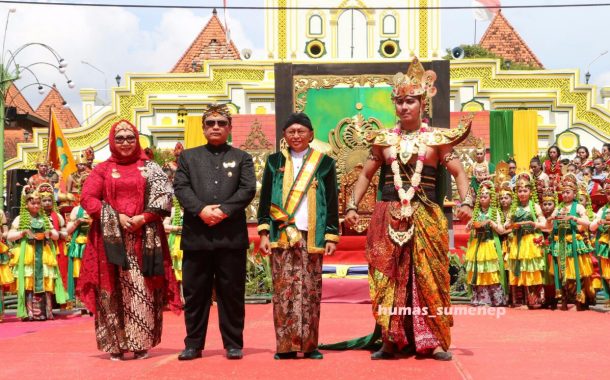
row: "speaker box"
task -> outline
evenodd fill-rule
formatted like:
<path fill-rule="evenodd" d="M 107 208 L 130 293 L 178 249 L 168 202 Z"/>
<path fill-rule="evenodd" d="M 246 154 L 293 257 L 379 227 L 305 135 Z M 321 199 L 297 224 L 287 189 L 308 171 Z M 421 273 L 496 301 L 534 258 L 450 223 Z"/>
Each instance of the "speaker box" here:
<path fill-rule="evenodd" d="M 9 213 L 8 217 L 10 221 L 19 214 L 20 202 L 20 198 L 24 185 L 26 185 L 29 178 L 33 175 L 37 173 L 37 170 L 25 169 L 13 169 L 6 172 L 6 209 Z"/>

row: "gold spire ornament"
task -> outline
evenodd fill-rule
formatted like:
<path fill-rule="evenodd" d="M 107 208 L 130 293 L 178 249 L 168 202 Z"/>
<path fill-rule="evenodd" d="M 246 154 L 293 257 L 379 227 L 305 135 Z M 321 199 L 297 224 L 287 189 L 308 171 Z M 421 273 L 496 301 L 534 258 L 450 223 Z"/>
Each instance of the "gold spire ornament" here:
<path fill-rule="evenodd" d="M 423 66 L 417 57 L 414 57 L 408 69 L 406 74 L 400 73 L 395 74 L 392 81 L 393 90 L 392 93 L 392 99 L 407 96 L 418 96 L 422 95 L 426 98 L 430 98 L 436 95 L 437 91 L 434 83 L 437 78 L 437 76 L 435 72 L 431 70 L 425 70 Z"/>

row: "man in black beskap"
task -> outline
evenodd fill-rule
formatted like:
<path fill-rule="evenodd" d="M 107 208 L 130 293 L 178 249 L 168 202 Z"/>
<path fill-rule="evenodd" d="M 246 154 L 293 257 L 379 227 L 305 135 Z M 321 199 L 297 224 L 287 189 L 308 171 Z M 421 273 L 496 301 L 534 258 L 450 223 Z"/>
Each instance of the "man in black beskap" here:
<path fill-rule="evenodd" d="M 181 246 L 183 253 L 183 289 L 185 301 L 185 320 L 187 333 L 184 351 L 179 355 L 178 360 L 190 360 L 201 357 L 205 342 L 213 289 L 215 286 L 218 305 L 220 329 L 227 358 L 242 359 L 244 318 L 245 314 L 244 302 L 246 267 L 246 252 L 249 245 L 245 209 L 255 196 L 256 182 L 252 158 L 248 153 L 228 145 L 227 140 L 231 131 L 231 115 L 226 105 L 210 105 L 203 114 L 203 131 L 208 143 L 203 146 L 185 150 L 180 156 L 174 182 L 175 194 L 184 209 L 184 219 Z"/>

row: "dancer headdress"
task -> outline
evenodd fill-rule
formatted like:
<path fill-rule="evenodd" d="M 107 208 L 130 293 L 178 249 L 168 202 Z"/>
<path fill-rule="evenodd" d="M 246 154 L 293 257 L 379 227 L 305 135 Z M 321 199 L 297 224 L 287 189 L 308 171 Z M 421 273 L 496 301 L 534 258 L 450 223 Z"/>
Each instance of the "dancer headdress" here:
<path fill-rule="evenodd" d="M 45 152 L 41 151 L 37 156 L 35 164 L 36 167 L 43 165 L 49 166 L 49 162 L 47 158 L 47 154 Z"/>
<path fill-rule="evenodd" d="M 556 200 L 556 192 L 551 187 L 547 187 L 543 189 L 541 196 L 541 201 L 543 202 L 547 201 L 551 201 L 555 202 Z"/>
<path fill-rule="evenodd" d="M 31 199 L 39 199 L 40 197 L 39 193 L 37 192 L 35 187 L 30 185 L 25 185 L 23 188 L 22 193 L 22 197 L 25 201 L 26 202 L 30 200 Z"/>
<path fill-rule="evenodd" d="M 434 84 L 437 77 L 436 73 L 431 70 L 425 70 L 423 66 L 417 57 L 414 57 L 408 69 L 406 74 L 400 73 L 395 74 L 393 78 L 393 84 L 392 99 L 407 96 L 423 96 L 426 98 L 430 98 L 436 95 L 437 90 Z"/>
<path fill-rule="evenodd" d="M 524 187 L 533 188 L 532 179 L 531 175 L 526 172 L 524 172 L 517 175 L 516 185 L 515 188 Z"/>
<path fill-rule="evenodd" d="M 510 195 L 511 197 L 513 194 L 513 192 L 510 185 L 510 182 L 506 181 L 504 182 L 502 182 L 498 187 L 498 195 L 500 196 L 506 194 Z"/>
<path fill-rule="evenodd" d="M 53 197 L 54 195 L 54 190 L 52 185 L 48 183 L 42 183 L 37 187 L 36 191 L 41 198 L 44 197 L 49 197 L 47 196 Z"/>
<path fill-rule="evenodd" d="M 493 182 L 489 181 L 490 180 L 486 180 L 480 183 L 479 190 L 480 194 L 491 194 L 494 190 L 494 186 Z"/>
<path fill-rule="evenodd" d="M 79 156 L 75 157 L 75 160 L 76 164 L 81 164 L 86 165 L 89 163 L 87 159 L 87 158 L 84 153 L 81 153 Z"/>
<path fill-rule="evenodd" d="M 570 189 L 576 192 L 578 189 L 578 182 L 576 178 L 573 174 L 569 173 L 562 178 L 561 187 L 561 191 L 568 189 Z"/>

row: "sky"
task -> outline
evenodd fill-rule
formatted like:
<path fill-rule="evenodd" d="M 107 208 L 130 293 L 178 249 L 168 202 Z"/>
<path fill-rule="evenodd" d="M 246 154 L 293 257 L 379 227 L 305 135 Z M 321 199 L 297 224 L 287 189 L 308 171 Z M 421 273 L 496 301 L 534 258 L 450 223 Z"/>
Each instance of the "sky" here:
<path fill-rule="evenodd" d="M 144 9 L 113 7 L 109 8 L 18 4 L 0 4 L 0 23 L 5 23 L 9 8 L 15 8 L 17 12 L 11 13 L 6 34 L 4 63 L 8 63 L 9 51 L 14 52 L 19 46 L 31 42 L 39 42 L 49 45 L 68 61 L 67 74 L 76 84 L 75 89 L 69 89 L 63 76 L 50 66 L 36 65 L 32 67 L 41 83 L 56 84 L 79 120 L 83 122 L 79 88 L 97 88 L 101 99 L 108 99 L 108 88 L 116 85 L 115 78 L 117 74 L 124 78 L 126 73 L 169 72 L 210 18 L 211 9 Z M 610 86 L 610 52 L 591 63 L 602 52 L 610 50 L 607 26 L 610 11 L 608 7 L 597 7 L 545 9 L 503 9 L 503 13 L 547 69 L 579 68 L 582 82 L 588 66 L 591 76 L 590 83 L 599 86 Z M 253 52 L 252 60 L 264 58 L 264 19 L 262 10 L 227 10 L 226 17 L 233 40 L 239 50 L 249 47 Z M 463 44 L 472 44 L 475 39 L 475 23 L 472 10 L 442 10 L 441 15 L 441 43 L 444 48 L 450 48 Z M 142 4 L 218 6 L 221 20 L 225 18 L 221 0 L 150 0 L 146 1 L 124 0 L 70 0 L 76 2 L 115 4 Z M 43 49 L 32 46 L 25 49 L 15 58 L 22 66 L 41 61 L 53 63 L 53 56 Z M 538 4 L 564 4 L 585 3 L 577 0 L 501 0 L 501 5 Z M 35 109 L 45 96 L 39 95 L 34 85 L 24 90 L 25 96 Z M 237 6 L 255 5 L 264 6 L 264 0 L 227 0 L 227 4 Z M 440 0 L 443 6 L 471 6 L 471 0 Z M 26 72 L 16 84 L 19 89 L 34 83 L 35 79 Z M 478 21 L 476 40 L 480 39 L 490 22 Z M 328 6 L 336 6 L 340 1 L 327 1 Z M 586 3 L 604 3 L 604 0 L 588 0 Z M 375 1 L 364 1 L 370 5 Z"/>

